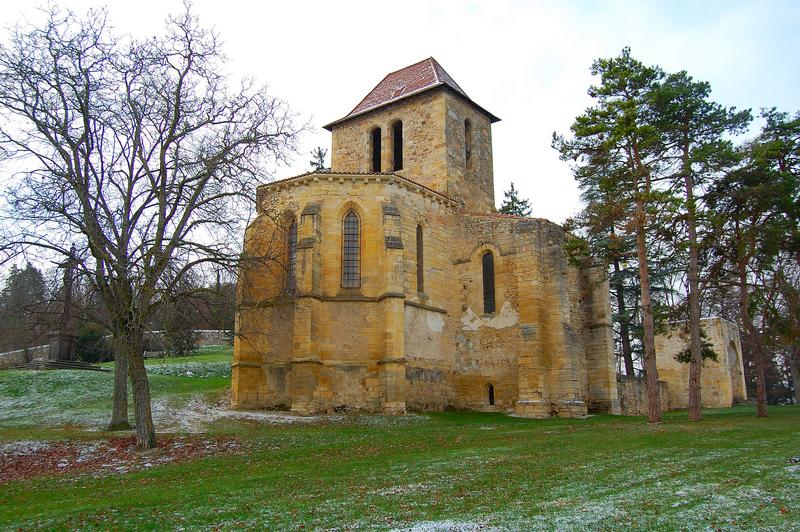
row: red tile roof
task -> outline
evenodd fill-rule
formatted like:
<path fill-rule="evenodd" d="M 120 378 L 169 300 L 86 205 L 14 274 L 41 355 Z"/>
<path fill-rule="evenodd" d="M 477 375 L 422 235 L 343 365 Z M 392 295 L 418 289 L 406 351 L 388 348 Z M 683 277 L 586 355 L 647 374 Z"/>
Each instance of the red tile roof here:
<path fill-rule="evenodd" d="M 334 125 L 404 98 L 438 87 L 443 87 L 453 91 L 477 107 L 489 116 L 492 122 L 497 122 L 499 119 L 472 101 L 462 89 L 434 58 L 430 57 L 424 60 L 389 74 L 349 113 L 344 117 L 325 126 L 325 129 L 331 130 Z"/>
<path fill-rule="evenodd" d="M 280 184 L 307 177 L 314 175 L 331 177 L 336 176 L 391 176 L 410 183 L 444 198 L 455 203 L 464 203 L 456 200 L 443 193 L 429 187 L 421 183 L 393 172 L 351 172 L 309 171 L 302 174 L 278 180 L 268 182 L 257 186 L 257 189 L 273 187 L 273 185 Z"/>

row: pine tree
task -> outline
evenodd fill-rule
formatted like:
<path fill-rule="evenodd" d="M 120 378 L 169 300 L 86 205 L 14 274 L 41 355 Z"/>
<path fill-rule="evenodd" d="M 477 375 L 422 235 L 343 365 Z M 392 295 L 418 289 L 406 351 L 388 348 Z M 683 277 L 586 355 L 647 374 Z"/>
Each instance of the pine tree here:
<path fill-rule="evenodd" d="M 715 237 L 713 252 L 716 273 L 714 283 L 728 283 L 736 287 L 738 294 L 738 313 L 745 359 L 751 361 L 756 385 L 756 403 L 759 417 L 767 417 L 767 347 L 763 332 L 769 318 L 766 305 L 776 289 L 764 282 L 781 252 L 790 254 L 798 261 L 797 243 L 800 197 L 798 178 L 800 167 L 800 116 L 792 120 L 786 113 L 778 113 L 773 109 L 761 111 L 766 124 L 758 138 L 742 148 L 744 163 L 715 184 L 707 198 L 714 213 Z"/>
<path fill-rule="evenodd" d="M 47 293 L 43 274 L 28 261 L 24 269 L 13 265 L 10 269 L 0 296 L 0 332 L 2 348 L 9 350 L 30 347 L 44 342 L 47 327 L 45 310 Z"/>
<path fill-rule="evenodd" d="M 309 163 L 312 167 L 312 171 L 319 172 L 325 172 L 331 170 L 325 166 L 325 159 L 327 155 L 327 150 L 320 147 L 318 147 L 311 151 L 312 159 Z"/>
<path fill-rule="evenodd" d="M 531 215 L 532 210 L 529 199 L 520 199 L 513 182 L 511 182 L 510 189 L 504 192 L 504 196 L 505 198 L 499 210 L 500 213 L 505 214 L 527 217 Z"/>
<path fill-rule="evenodd" d="M 687 263 L 690 352 L 690 366 L 688 407 L 690 420 L 701 420 L 701 393 L 700 378 L 703 355 L 703 348 L 700 309 L 701 305 L 698 225 L 703 223 L 702 197 L 698 198 L 698 192 L 720 175 L 720 171 L 735 164 L 737 160 L 732 143 L 724 136 L 742 132 L 751 120 L 749 111 L 736 112 L 734 108 L 729 109 L 709 100 L 711 89 L 708 83 L 695 81 L 685 71 L 667 76 L 654 92 L 654 125 L 666 140 L 669 153 L 677 163 L 675 170 L 668 178 L 676 190 L 683 189 L 684 194 L 674 220 L 684 226 L 677 233 L 677 245 L 688 249 Z"/>
<path fill-rule="evenodd" d="M 575 161 L 574 173 L 583 191 L 607 192 L 621 208 L 620 217 L 626 220 L 625 226 L 631 235 L 635 235 L 640 287 L 642 321 L 644 333 L 644 363 L 648 392 L 648 419 L 650 423 L 661 422 L 661 413 L 655 352 L 655 329 L 649 257 L 652 253 L 648 240 L 652 235 L 652 209 L 659 196 L 653 185 L 663 161 L 665 148 L 661 137 L 653 126 L 652 94 L 665 75 L 658 67 L 648 67 L 631 57 L 629 48 L 625 48 L 619 57 L 594 61 L 591 73 L 600 76 L 601 84 L 589 88 L 589 95 L 596 100 L 596 104 L 577 118 L 571 128 L 574 137 L 569 140 L 554 134 L 553 145 L 561 154 L 562 159 Z"/>

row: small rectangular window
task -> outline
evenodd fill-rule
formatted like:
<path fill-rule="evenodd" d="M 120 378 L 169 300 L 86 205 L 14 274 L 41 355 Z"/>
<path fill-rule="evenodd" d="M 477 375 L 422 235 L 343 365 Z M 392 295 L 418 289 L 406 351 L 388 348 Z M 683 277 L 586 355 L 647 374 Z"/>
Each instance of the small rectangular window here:
<path fill-rule="evenodd" d="M 372 153 L 372 172 L 381 172 L 381 128 L 374 128 L 371 135 Z"/>
<path fill-rule="evenodd" d="M 401 121 L 397 121 L 393 126 L 393 171 L 403 170 L 403 126 Z"/>

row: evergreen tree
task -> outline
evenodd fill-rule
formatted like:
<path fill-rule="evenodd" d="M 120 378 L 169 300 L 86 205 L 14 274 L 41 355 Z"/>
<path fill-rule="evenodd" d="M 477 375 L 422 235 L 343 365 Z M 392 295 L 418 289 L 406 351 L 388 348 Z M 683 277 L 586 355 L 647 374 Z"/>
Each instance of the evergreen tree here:
<path fill-rule="evenodd" d="M 0 293 L 0 327 L 3 350 L 11 350 L 35 346 L 45 342 L 47 326 L 46 312 L 47 298 L 47 290 L 43 274 L 34 266 L 29 261 L 23 269 L 13 265 L 10 269 L 3 289 Z"/>
<path fill-rule="evenodd" d="M 702 222 L 702 207 L 698 192 L 724 168 L 732 166 L 737 160 L 732 144 L 725 136 L 742 132 L 751 120 L 749 111 L 737 112 L 733 109 L 727 109 L 716 103 L 709 101 L 710 87 L 708 83 L 695 81 L 685 72 L 668 75 L 654 92 L 654 125 L 667 142 L 668 154 L 676 163 L 670 179 L 675 189 L 684 189 L 684 194 L 675 221 L 685 226 L 676 232 L 682 246 L 688 250 L 688 303 L 690 350 L 689 402 L 688 407 L 690 420 L 701 420 L 701 394 L 700 377 L 703 355 L 702 331 L 700 321 L 700 282 L 698 224 Z"/>
<path fill-rule="evenodd" d="M 325 161 L 327 154 L 327 150 L 320 147 L 318 147 L 311 151 L 312 159 L 309 163 L 312 167 L 312 171 L 321 172 L 329 171 L 330 169 L 325 166 Z"/>
<path fill-rule="evenodd" d="M 520 198 L 513 182 L 511 182 L 510 189 L 504 192 L 504 196 L 505 198 L 499 210 L 500 213 L 505 214 L 527 217 L 531 215 L 532 209 L 529 200 Z"/>
<path fill-rule="evenodd" d="M 774 157 L 770 148 L 775 146 L 774 123 L 770 123 L 769 111 L 765 111 L 767 124 L 757 139 L 742 149 L 744 161 L 741 166 L 729 172 L 716 183 L 708 195 L 709 206 L 714 210 L 713 220 L 715 232 L 713 252 L 715 276 L 711 281 L 719 283 L 730 283 L 737 288 L 738 300 L 738 314 L 745 360 L 750 361 L 755 384 L 758 417 L 767 417 L 766 353 L 768 348 L 763 332 L 771 319 L 768 304 L 775 288 L 769 280 L 769 271 L 775 271 L 776 261 L 782 251 L 796 253 L 792 246 L 797 231 L 797 204 L 798 192 L 796 168 L 782 162 L 791 160 L 786 157 Z M 779 136 L 785 141 L 792 136 L 790 128 Z"/>
<path fill-rule="evenodd" d="M 657 195 L 653 183 L 662 164 L 665 147 L 661 137 L 653 126 L 652 94 L 664 76 L 659 68 L 646 66 L 631 57 L 629 48 L 625 48 L 619 57 L 595 60 L 591 72 L 601 78 L 600 85 L 590 87 L 589 95 L 596 100 L 596 104 L 577 118 L 571 128 L 573 138 L 568 140 L 554 134 L 553 146 L 560 151 L 562 159 L 575 161 L 574 174 L 584 192 L 591 191 L 601 197 L 612 197 L 619 206 L 626 230 L 635 236 L 640 288 L 644 347 L 644 364 L 647 380 L 649 409 L 648 422 L 660 422 L 661 416 L 654 339 L 655 327 L 648 254 L 648 235 L 651 207 Z"/>
<path fill-rule="evenodd" d="M 581 195 L 587 205 L 579 215 L 565 223 L 566 231 L 577 233 L 580 237 L 567 240 L 566 250 L 571 262 L 577 265 L 593 260 L 599 261 L 608 266 L 609 281 L 614 309 L 612 316 L 616 344 L 627 376 L 632 377 L 636 375 L 634 360 L 641 355 L 641 323 L 638 319 L 639 298 L 638 269 L 636 261 L 635 240 L 625 233 L 625 208 L 616 200 L 617 195 L 607 190 L 597 189 L 585 189 Z"/>

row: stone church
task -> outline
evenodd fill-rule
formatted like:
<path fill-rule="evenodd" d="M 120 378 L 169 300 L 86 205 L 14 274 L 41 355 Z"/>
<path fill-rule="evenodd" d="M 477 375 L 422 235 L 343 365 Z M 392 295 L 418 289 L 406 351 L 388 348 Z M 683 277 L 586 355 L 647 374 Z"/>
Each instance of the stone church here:
<path fill-rule="evenodd" d="M 507 412 L 530 417 L 581 417 L 592 411 L 619 413 L 607 283 L 601 270 L 570 266 L 562 246 L 568 236 L 560 226 L 547 220 L 498 214 L 495 209 L 491 126 L 500 119 L 471 99 L 432 57 L 387 75 L 350 113 L 324 127 L 332 133 L 332 168 L 270 183 L 258 189 L 259 212 L 245 234 L 245 266 L 239 284 L 239 310 L 232 376 L 232 401 L 235 408 L 277 408 L 306 413 L 356 410 L 398 414 L 409 410 L 469 409 Z"/>

